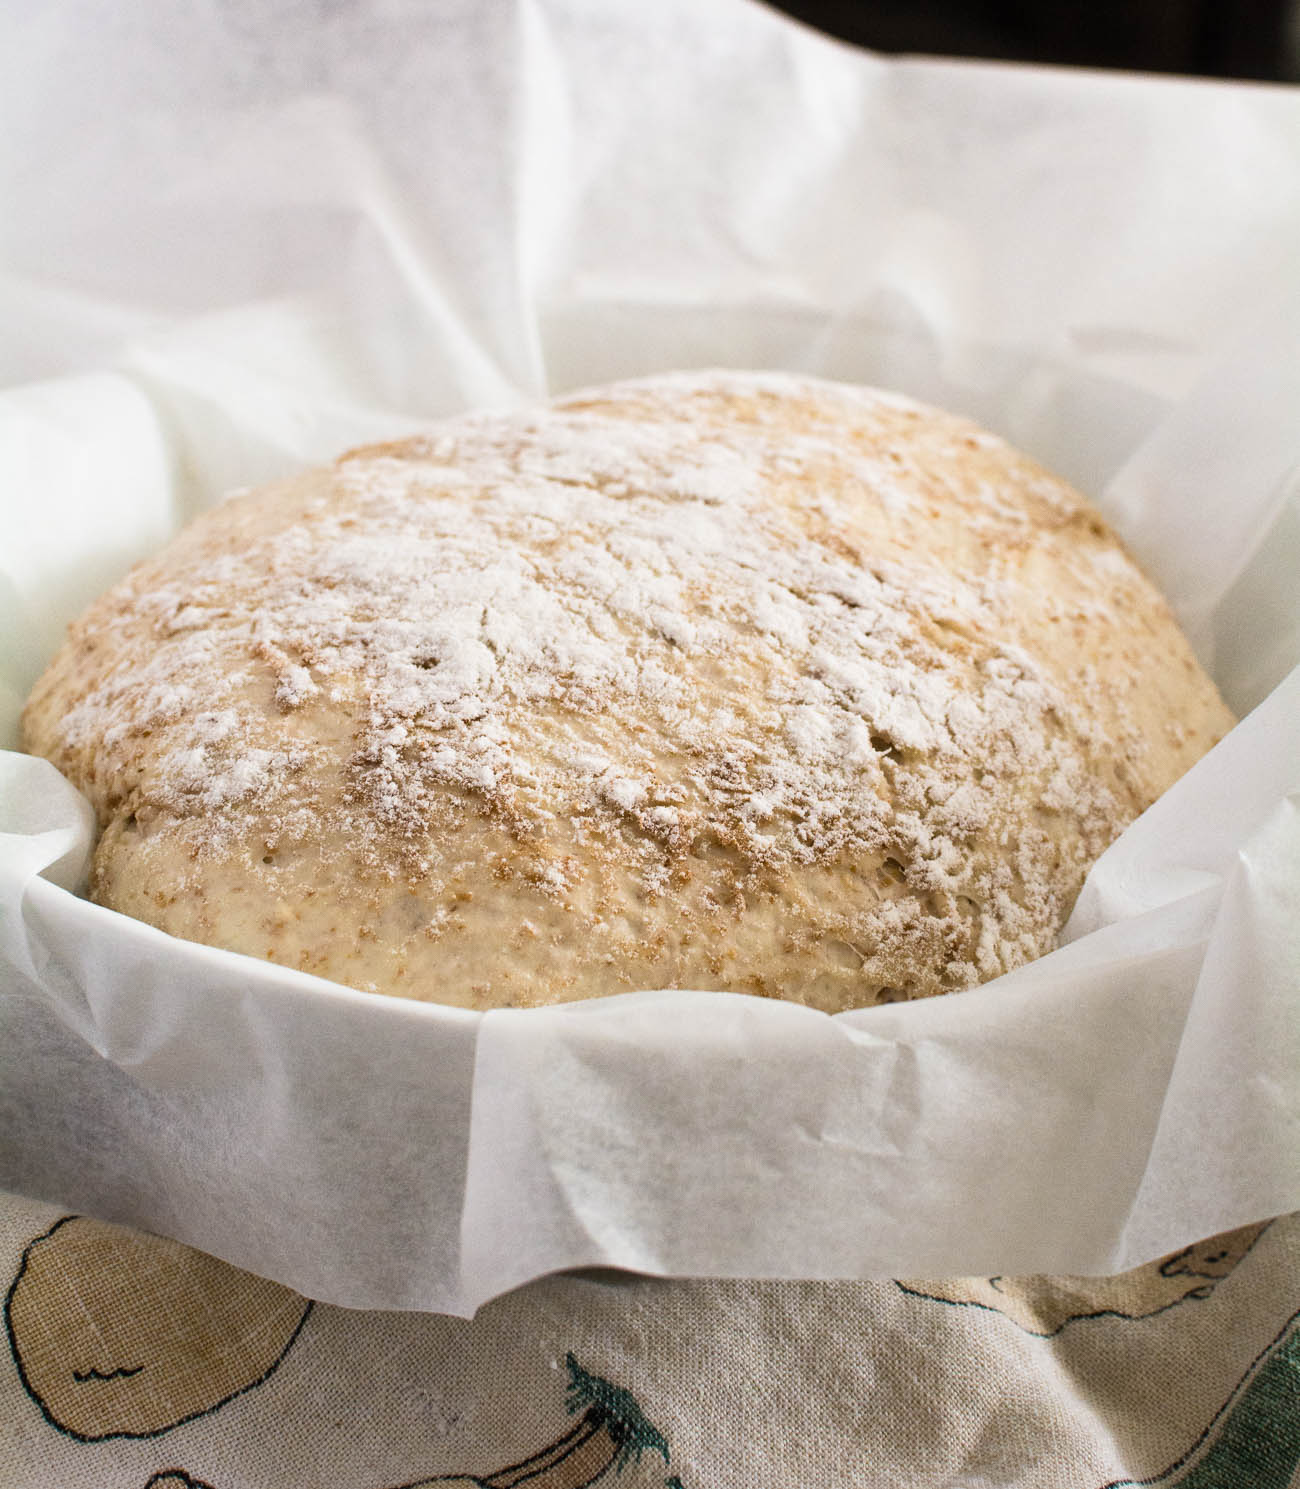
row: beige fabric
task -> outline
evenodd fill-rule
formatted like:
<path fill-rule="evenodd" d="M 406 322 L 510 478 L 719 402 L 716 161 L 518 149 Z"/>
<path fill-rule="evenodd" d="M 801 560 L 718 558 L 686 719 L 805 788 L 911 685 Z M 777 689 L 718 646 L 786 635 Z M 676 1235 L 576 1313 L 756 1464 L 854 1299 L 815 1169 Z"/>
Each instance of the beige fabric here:
<path fill-rule="evenodd" d="M 380 1489 L 432 1485 L 575 1489 L 593 1483 L 629 1489 L 749 1489 L 753 1486 L 1094 1489 L 1137 1481 L 1195 1489 L 1287 1489 L 1300 1461 L 1300 1216 L 1248 1228 L 1113 1280 L 980 1279 L 841 1284 L 655 1281 L 608 1275 L 548 1279 L 495 1302 L 470 1322 L 413 1314 L 358 1313 L 316 1305 L 181 1247 L 8 1197 L 0 1205 L 0 1268 L 11 1279 L 6 1307 L 8 1353 L 0 1362 L 0 1484 L 5 1489 Z"/>
<path fill-rule="evenodd" d="M 64 1217 L 26 1249 L 7 1302 L 7 1320 L 16 1360 L 29 1392 L 65 1433 L 88 1440 L 112 1435 L 147 1436 L 205 1412 L 264 1377 L 275 1366 L 294 1337 L 307 1309 L 305 1301 L 289 1290 L 167 1241 L 79 1217 Z"/>
<path fill-rule="evenodd" d="M 973 986 L 1050 949 L 1093 859 L 1232 724 L 1164 603 L 1084 498 L 989 433 L 896 396 L 776 373 L 659 376 L 570 399 L 547 411 L 451 420 L 428 437 L 356 453 L 296 481 L 229 499 L 115 588 L 81 620 L 29 703 L 26 739 L 93 799 L 102 825 L 91 892 L 101 902 L 181 936 L 276 960 L 353 986 L 474 1006 L 526 1005 L 642 988 L 726 989 L 789 998 L 831 1011 Z"/>

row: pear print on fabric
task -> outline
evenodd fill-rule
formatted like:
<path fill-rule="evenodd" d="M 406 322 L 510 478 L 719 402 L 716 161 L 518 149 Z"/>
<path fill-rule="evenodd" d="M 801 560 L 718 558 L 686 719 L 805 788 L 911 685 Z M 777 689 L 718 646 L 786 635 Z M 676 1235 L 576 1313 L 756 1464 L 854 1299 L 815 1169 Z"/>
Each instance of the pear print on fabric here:
<path fill-rule="evenodd" d="M 169 1240 L 79 1216 L 64 1216 L 26 1248 L 5 1303 L 5 1321 L 12 1352 L 24 1386 L 53 1427 L 80 1441 L 153 1436 L 210 1411 L 264 1381 L 283 1359 L 312 1306 L 294 1291 Z"/>
<path fill-rule="evenodd" d="M 908 1293 L 940 1302 L 1000 1312 L 1027 1332 L 1050 1337 L 1076 1319 L 1106 1317 L 1136 1319 L 1150 1316 L 1187 1301 L 1205 1299 L 1250 1251 L 1268 1224 L 1260 1222 L 1193 1245 L 1165 1259 L 1110 1277 L 976 1277 L 935 1280 L 898 1280 L 898 1286 Z"/>

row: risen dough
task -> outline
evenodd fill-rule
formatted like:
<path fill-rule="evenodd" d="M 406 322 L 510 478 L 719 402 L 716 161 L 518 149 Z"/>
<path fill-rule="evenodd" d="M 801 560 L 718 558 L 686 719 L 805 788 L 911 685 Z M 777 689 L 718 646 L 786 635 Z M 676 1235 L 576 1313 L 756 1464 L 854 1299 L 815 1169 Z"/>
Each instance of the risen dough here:
<path fill-rule="evenodd" d="M 1163 602 L 1092 508 L 1062 482 L 974 425 L 889 394 L 781 375 L 713 373 L 659 377 L 574 396 L 541 411 L 454 419 L 420 439 L 352 452 L 324 471 L 227 499 L 101 599 L 79 623 L 29 701 L 26 738 L 92 798 L 102 823 L 91 892 L 98 901 L 183 937 L 282 962 L 360 988 L 479 1007 L 540 1004 L 632 989 L 679 986 L 774 995 L 833 1010 L 966 988 L 1049 950 L 1094 858 L 1232 724 Z"/>

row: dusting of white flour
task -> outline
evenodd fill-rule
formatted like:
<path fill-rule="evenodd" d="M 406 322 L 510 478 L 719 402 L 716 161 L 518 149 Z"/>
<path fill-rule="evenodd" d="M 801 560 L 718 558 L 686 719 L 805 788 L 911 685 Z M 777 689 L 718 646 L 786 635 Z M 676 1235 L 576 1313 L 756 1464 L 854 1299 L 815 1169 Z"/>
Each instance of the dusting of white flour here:
<path fill-rule="evenodd" d="M 407 843 L 409 873 L 429 864 L 429 822 L 450 808 L 490 812 L 523 842 L 561 813 L 626 862 L 650 897 L 664 892 L 675 857 L 719 845 L 743 870 L 872 854 L 939 919 L 969 914 L 972 895 L 997 908 L 1002 935 L 1037 929 L 1053 902 L 1058 853 L 1048 834 L 1027 829 L 974 884 L 969 845 L 1013 817 L 1008 802 L 1026 776 L 1040 782 L 1042 807 L 1081 822 L 1091 852 L 1113 832 L 1114 804 L 1085 768 L 1089 725 L 998 625 L 1013 601 L 993 564 L 947 567 L 906 553 L 931 516 L 905 440 L 894 437 L 912 406 L 887 394 L 821 390 L 876 440 L 847 443 L 812 417 L 793 429 L 777 415 L 783 398 L 808 396 L 808 379 L 662 378 L 566 410 L 458 419 L 420 442 L 346 458 L 286 524 L 219 555 L 196 544 L 168 582 L 144 587 L 133 604 L 158 639 L 149 661 L 130 675 L 110 673 L 62 723 L 69 747 L 96 732 L 111 743 L 165 731 L 166 744 L 146 787 L 155 809 L 208 817 L 214 842 L 232 810 L 255 803 L 287 831 L 342 733 L 347 789 L 342 828 L 353 845 Z M 971 530 L 1015 531 L 1025 514 L 990 485 Z M 690 399 L 702 386 L 715 401 L 731 393 L 758 400 L 742 420 Z M 540 892 L 563 896 L 574 870 L 551 858 L 539 879 Z M 886 896 L 876 910 L 878 935 L 910 910 Z M 863 553 L 862 522 L 900 541 Z M 1049 482 L 1040 499 L 1063 502 Z M 985 948 L 991 969 L 1006 952 Z"/>

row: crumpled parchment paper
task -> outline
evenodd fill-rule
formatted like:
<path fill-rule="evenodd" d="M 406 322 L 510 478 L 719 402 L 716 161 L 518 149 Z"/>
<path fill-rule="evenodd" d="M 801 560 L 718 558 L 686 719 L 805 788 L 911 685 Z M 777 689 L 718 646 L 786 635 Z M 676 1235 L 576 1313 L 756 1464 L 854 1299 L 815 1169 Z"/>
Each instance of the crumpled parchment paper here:
<path fill-rule="evenodd" d="M 0 755 L 0 1186 L 167 1234 L 336 1304 L 467 1312 L 508 1287 L 557 1268 L 606 1264 L 666 1274 L 829 1277 L 1116 1271 L 1240 1223 L 1300 1208 L 1300 452 L 1300 95 L 1277 89 L 872 57 L 828 41 L 744 0 L 482 0 L 417 9 L 375 0 L 172 7 L 54 0 L 7 22 L 13 43 L 0 52 L 0 313 L 1 708 L 9 745 L 23 696 L 80 607 L 217 495 L 467 406 L 524 403 L 574 386 L 678 366 L 777 366 L 892 387 L 978 417 L 1093 493 L 1168 594 L 1243 723 L 1102 858 L 1055 954 L 969 994 L 833 1017 L 743 996 L 660 991 L 547 1010 L 480 1014 L 371 996 L 166 936 L 77 898 L 93 836 L 86 803 L 43 761 Z"/>

